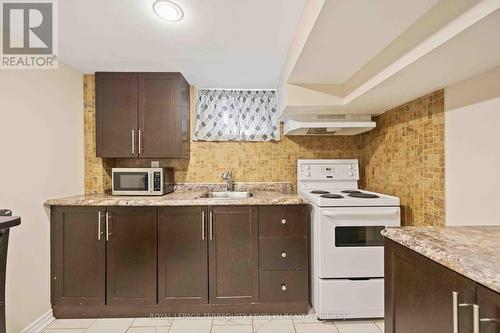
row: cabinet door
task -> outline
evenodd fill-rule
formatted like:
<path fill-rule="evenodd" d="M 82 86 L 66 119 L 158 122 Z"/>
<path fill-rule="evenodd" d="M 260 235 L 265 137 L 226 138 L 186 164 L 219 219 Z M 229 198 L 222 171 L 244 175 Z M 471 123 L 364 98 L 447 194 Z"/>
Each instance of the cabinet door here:
<path fill-rule="evenodd" d="M 138 157 L 137 139 L 138 133 L 138 100 L 137 73 L 96 73 L 96 150 L 97 156 L 102 157 L 116 158 L 121 157 Z"/>
<path fill-rule="evenodd" d="M 182 109 L 181 94 L 181 85 L 183 81 L 183 77 L 178 73 L 139 73 L 139 118 L 140 140 L 140 158 L 147 158 L 176 157 L 182 157 L 182 120 L 181 113 Z"/>
<path fill-rule="evenodd" d="M 226 206 L 210 208 L 209 225 L 209 238 L 210 302 L 218 304 L 251 303 L 258 302 L 258 247 L 257 208 L 249 206 Z"/>
<path fill-rule="evenodd" d="M 116 305 L 151 305 L 156 304 L 156 264 L 157 260 L 156 217 L 156 209 L 152 207 L 113 207 L 108 209 L 108 225 L 107 230 L 108 234 L 107 251 L 107 304 Z"/>
<path fill-rule="evenodd" d="M 500 294 L 495 292 L 492 290 L 482 286 L 483 285 L 477 285 L 477 303 L 480 308 L 480 319 L 481 317 L 480 326 L 480 333 L 500 333 Z"/>
<path fill-rule="evenodd" d="M 208 210 L 204 207 L 167 207 L 158 209 L 158 226 L 159 230 L 158 245 L 158 303 L 163 305 L 208 304 L 208 270 L 207 266 L 208 256 L 207 241 L 208 237 L 206 219 Z"/>
<path fill-rule="evenodd" d="M 94 207 L 53 207 L 51 211 L 51 300 L 53 305 L 105 305 L 105 258 L 104 217 L 105 209 Z M 101 221 L 98 220 L 101 215 Z"/>
<path fill-rule="evenodd" d="M 453 292 L 458 293 L 458 303 L 466 303 L 473 304 L 475 300 L 475 283 L 464 277 L 392 241 L 386 239 L 385 244 L 385 333 L 397 333 L 401 332 L 410 333 L 453 333 Z M 472 333 L 472 307 L 461 307 L 459 311 L 459 333 Z"/>

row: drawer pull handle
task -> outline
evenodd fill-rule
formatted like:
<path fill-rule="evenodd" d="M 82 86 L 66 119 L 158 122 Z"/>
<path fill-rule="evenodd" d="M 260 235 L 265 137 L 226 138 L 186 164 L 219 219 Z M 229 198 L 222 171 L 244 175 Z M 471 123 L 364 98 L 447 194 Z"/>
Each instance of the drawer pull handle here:
<path fill-rule="evenodd" d="M 288 290 L 287 289 L 287 288 L 286 284 L 282 284 L 281 286 L 281 290 L 284 291 Z"/>
<path fill-rule="evenodd" d="M 281 257 L 284 258 L 288 257 L 287 256 L 287 253 L 284 251 L 281 252 Z"/>
<path fill-rule="evenodd" d="M 284 226 L 287 222 L 286 219 L 282 219 L 281 222 Z"/>

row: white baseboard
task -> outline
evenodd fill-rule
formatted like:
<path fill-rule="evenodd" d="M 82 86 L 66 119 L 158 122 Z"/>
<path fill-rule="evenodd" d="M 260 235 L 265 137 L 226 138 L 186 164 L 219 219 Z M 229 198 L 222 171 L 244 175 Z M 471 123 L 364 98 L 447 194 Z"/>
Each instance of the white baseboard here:
<path fill-rule="evenodd" d="M 20 333 L 39 333 L 43 331 L 51 322 L 55 320 L 55 319 L 53 315 L 52 310 L 50 310 L 44 314 L 20 331 Z"/>

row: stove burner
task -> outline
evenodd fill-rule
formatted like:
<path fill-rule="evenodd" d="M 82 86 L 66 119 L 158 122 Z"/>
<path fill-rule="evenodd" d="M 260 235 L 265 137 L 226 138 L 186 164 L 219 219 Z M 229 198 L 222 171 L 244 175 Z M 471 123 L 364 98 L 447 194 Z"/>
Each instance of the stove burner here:
<path fill-rule="evenodd" d="M 309 193 L 316 194 L 326 194 L 330 193 L 329 191 L 319 190 L 314 190 Z"/>
<path fill-rule="evenodd" d="M 379 196 L 374 194 L 359 192 L 360 191 L 348 194 L 348 196 L 356 198 L 379 198 Z"/>
<path fill-rule="evenodd" d="M 361 191 L 357 190 L 344 190 L 340 192 L 345 193 L 349 193 L 347 194 L 356 193 L 362 193 Z"/>
<path fill-rule="evenodd" d="M 329 194 L 325 194 L 321 195 L 321 197 L 326 198 L 338 199 L 342 199 L 344 197 L 338 194 L 328 193 Z"/>

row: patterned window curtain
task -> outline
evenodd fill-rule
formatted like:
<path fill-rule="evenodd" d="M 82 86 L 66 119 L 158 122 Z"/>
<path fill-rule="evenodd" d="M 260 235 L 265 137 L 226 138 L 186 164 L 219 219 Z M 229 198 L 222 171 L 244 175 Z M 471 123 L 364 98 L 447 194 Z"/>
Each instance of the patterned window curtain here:
<path fill-rule="evenodd" d="M 255 91 L 239 90 L 205 90 L 198 90 L 196 110 L 196 120 L 194 134 L 194 141 L 280 141 L 279 118 L 277 107 L 277 96 L 276 91 L 264 90 Z"/>

